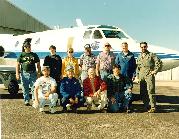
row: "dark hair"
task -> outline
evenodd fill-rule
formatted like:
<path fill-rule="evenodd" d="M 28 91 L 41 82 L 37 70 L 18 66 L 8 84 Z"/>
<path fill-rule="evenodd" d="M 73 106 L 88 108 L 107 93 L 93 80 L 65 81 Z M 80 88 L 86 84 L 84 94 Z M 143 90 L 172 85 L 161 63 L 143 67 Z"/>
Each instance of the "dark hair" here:
<path fill-rule="evenodd" d="M 116 63 L 113 67 L 114 70 L 116 68 L 121 69 L 121 66 L 117 64 Z"/>
<path fill-rule="evenodd" d="M 141 44 L 145 44 L 147 47 L 147 42 L 140 42 L 140 47 L 141 45 Z"/>
<path fill-rule="evenodd" d="M 32 38 L 26 38 L 23 43 L 22 50 L 23 53 L 25 51 L 24 47 L 28 45 L 29 46 L 30 45 L 31 47 L 31 44 Z"/>
<path fill-rule="evenodd" d="M 53 45 L 52 45 L 48 48 L 50 49 L 51 48 L 55 50 L 56 50 L 56 47 Z"/>
<path fill-rule="evenodd" d="M 126 42 L 121 43 L 124 44 L 128 45 L 128 43 Z"/>

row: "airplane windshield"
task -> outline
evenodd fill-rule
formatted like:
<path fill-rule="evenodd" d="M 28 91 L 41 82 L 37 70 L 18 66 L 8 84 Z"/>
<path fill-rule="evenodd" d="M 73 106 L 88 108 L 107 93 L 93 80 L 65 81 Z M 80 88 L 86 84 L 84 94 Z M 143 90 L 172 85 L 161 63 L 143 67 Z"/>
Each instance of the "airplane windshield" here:
<path fill-rule="evenodd" d="M 119 31 L 111 30 L 102 30 L 106 38 L 120 38 L 118 39 L 125 38 L 129 38 L 125 36 L 123 32 Z"/>

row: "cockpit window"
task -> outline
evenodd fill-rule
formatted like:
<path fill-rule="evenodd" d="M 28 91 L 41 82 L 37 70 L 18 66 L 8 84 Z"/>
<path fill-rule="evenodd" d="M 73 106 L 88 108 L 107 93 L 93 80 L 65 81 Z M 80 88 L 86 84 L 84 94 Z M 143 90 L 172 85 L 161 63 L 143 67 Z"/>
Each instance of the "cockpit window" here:
<path fill-rule="evenodd" d="M 102 36 L 99 30 L 95 30 L 92 37 L 94 39 L 101 39 L 102 37 Z"/>
<path fill-rule="evenodd" d="M 125 38 L 129 38 L 125 36 L 123 32 L 119 31 L 111 30 L 102 30 L 106 38 L 120 38 L 118 39 Z"/>
<path fill-rule="evenodd" d="M 87 30 L 89 31 L 85 31 L 83 38 L 86 39 L 90 39 L 90 36 L 92 32 L 91 30 Z"/>

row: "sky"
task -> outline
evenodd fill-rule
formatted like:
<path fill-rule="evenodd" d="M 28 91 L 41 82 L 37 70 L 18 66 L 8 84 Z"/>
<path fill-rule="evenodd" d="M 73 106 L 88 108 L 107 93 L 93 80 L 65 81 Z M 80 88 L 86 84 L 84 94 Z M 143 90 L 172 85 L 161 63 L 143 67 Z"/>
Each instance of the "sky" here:
<path fill-rule="evenodd" d="M 58 24 L 61 28 L 65 27 L 76 26 L 75 18 L 80 18 L 84 25 L 89 25 L 102 24 L 113 25 L 118 27 L 122 29 L 133 38 L 139 42 L 144 41 L 148 42 L 150 44 L 158 45 L 164 47 L 170 48 L 179 51 L 179 10 L 178 6 L 179 4 L 179 0 L 8 0 L 12 3 L 18 7 L 42 22 L 52 28 Z"/>

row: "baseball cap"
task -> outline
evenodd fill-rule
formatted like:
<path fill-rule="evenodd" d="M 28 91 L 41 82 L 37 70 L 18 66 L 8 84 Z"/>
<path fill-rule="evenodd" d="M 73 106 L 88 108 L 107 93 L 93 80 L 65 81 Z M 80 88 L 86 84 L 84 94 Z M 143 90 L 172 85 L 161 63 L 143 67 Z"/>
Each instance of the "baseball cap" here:
<path fill-rule="evenodd" d="M 90 44 L 87 44 L 83 47 L 86 48 L 91 48 Z"/>

